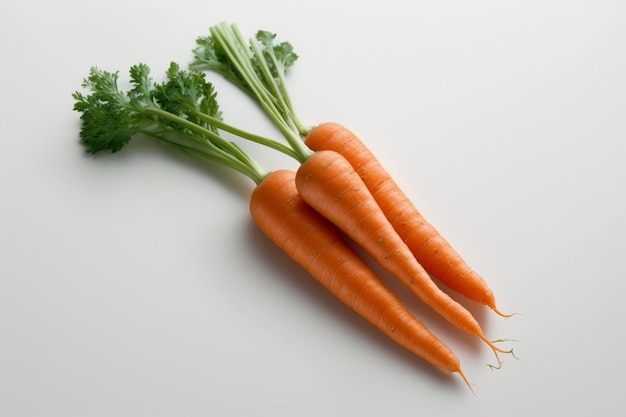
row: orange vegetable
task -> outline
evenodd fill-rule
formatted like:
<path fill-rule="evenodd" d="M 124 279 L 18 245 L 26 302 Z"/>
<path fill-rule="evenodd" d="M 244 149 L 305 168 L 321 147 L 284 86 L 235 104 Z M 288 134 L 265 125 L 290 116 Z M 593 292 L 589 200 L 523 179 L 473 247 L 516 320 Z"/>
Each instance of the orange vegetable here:
<path fill-rule="evenodd" d="M 260 182 L 253 192 L 250 201 L 250 211 L 257 226 L 281 249 L 306 270 L 336 297 L 383 332 L 398 344 L 442 370 L 459 373 L 467 384 L 468 382 L 461 370 L 459 361 L 452 351 L 430 332 L 420 321 L 416 319 L 384 285 L 350 246 L 336 227 L 305 203 L 298 193 L 295 183 L 295 173 L 286 169 L 273 172 Z"/>
<path fill-rule="evenodd" d="M 477 336 L 489 345 L 501 363 L 497 352 L 506 352 L 498 348 L 485 337 L 478 323 L 465 308 L 453 300 L 435 284 L 426 270 L 422 267 L 386 216 L 351 163 L 338 153 L 330 150 L 314 151 L 303 140 L 311 130 L 299 120 L 285 83 L 286 71 L 298 57 L 288 42 L 276 43 L 276 35 L 266 31 L 259 31 L 254 39 L 247 39 L 241 34 L 236 25 L 223 23 L 210 27 L 210 36 L 197 39 L 197 47 L 194 51 L 194 59 L 190 67 L 197 69 L 216 71 L 231 81 L 256 101 L 283 135 L 289 146 L 289 152 L 282 151 L 295 158 L 301 165 L 296 176 L 296 187 L 304 200 L 361 246 L 386 270 L 412 289 L 420 298 L 457 327 Z M 386 180 L 368 173 L 374 183 Z"/>
<path fill-rule="evenodd" d="M 83 84 L 88 94 L 78 91 L 74 93 L 74 109 L 82 113 L 80 136 L 86 151 L 92 154 L 105 151 L 118 152 L 133 138 L 139 135 L 166 143 L 188 154 L 198 156 L 233 169 L 249 177 L 256 185 L 250 198 L 250 212 L 258 227 L 294 260 L 307 270 L 333 294 L 400 345 L 445 371 L 459 373 L 468 382 L 461 370 L 458 358 L 399 302 L 351 248 L 339 230 L 301 199 L 295 185 L 295 173 L 283 170 L 267 172 L 239 146 L 226 140 L 219 134 L 218 128 L 235 133 L 243 138 L 267 144 L 272 141 L 243 131 L 222 121 L 212 84 L 206 81 L 203 74 L 181 70 L 178 64 L 172 63 L 167 73 L 167 81 L 158 84 L 151 79 L 149 67 L 143 63 L 130 68 L 132 89 L 122 92 L 118 87 L 118 74 L 93 68 Z"/>
<path fill-rule="evenodd" d="M 303 200 L 338 227 L 358 244 L 388 272 L 407 286 L 424 302 L 457 327 L 480 338 L 489 345 L 500 362 L 497 352 L 508 352 L 497 347 L 485 337 L 478 322 L 466 309 L 439 288 L 424 269 L 418 262 L 387 219 L 363 181 L 348 161 L 340 154 L 334 151 L 322 150 L 309 157 L 299 168 L 295 179 L 297 188 Z"/>
<path fill-rule="evenodd" d="M 333 150 L 344 156 L 350 163 L 362 179 L 389 221 L 422 266 L 433 276 L 447 286 L 468 298 L 487 306 L 501 316 L 509 316 L 497 310 L 494 294 L 482 277 L 468 266 L 462 258 L 431 224 L 427 221 L 363 142 L 351 131 L 338 123 L 323 123 L 312 129 L 305 139 L 306 145 L 315 151 L 324 150 Z"/>
<path fill-rule="evenodd" d="M 307 150 L 333 150 L 342 154 L 358 172 L 385 214 L 403 240 L 428 272 L 450 288 L 471 299 L 488 306 L 501 316 L 507 316 L 497 309 L 493 293 L 479 274 L 472 270 L 431 224 L 427 222 L 370 151 L 352 132 L 335 123 L 324 123 L 312 129 L 301 121 L 291 99 L 285 80 L 287 71 L 298 58 L 289 42 L 276 42 L 276 34 L 265 31 L 258 31 L 255 39 L 246 40 L 236 25 L 223 22 L 210 28 L 210 36 L 198 38 L 191 67 L 220 73 L 256 100 L 267 115 L 280 130 L 293 150 L 292 155 L 301 163 L 308 158 Z M 309 149 L 301 149 L 304 144 Z"/>

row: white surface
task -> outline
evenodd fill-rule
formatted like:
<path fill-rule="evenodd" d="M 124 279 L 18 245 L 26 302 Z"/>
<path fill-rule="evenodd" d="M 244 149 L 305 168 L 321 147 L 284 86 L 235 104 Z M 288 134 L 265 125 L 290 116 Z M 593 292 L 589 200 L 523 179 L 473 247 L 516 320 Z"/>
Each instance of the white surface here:
<path fill-rule="evenodd" d="M 542 414 L 614 415 L 624 404 L 624 282 L 626 91 L 626 3 L 619 1 L 316 1 L 300 5 L 290 1 L 3 1 L 0 7 L 2 153 L 0 161 L 0 415 L 5 416 L 311 416 L 528 416 Z M 456 351 L 479 398 L 473 397 L 457 377 L 449 378 L 402 351 L 336 301 L 257 232 L 246 212 L 251 183 L 233 172 L 201 164 L 150 143 L 135 142 L 118 155 L 87 158 L 78 143 L 78 114 L 72 111 L 72 95 L 92 65 L 125 73 L 130 65 L 146 61 L 158 76 L 172 59 L 186 64 L 195 39 L 221 20 L 236 21 L 247 35 L 268 28 L 291 42 L 301 57 L 288 79 L 303 119 L 312 122 L 339 120 L 362 136 L 426 215 L 493 287 L 502 310 L 525 313 L 508 321 L 470 304 L 491 337 L 510 337 L 520 360 L 506 358 L 502 370 L 492 371 L 484 365 L 493 359 L 485 346 L 452 330 L 416 302 L 409 305 Z M 226 118 L 235 124 L 263 133 L 275 133 L 254 108 L 215 77 Z M 292 162 L 254 149 L 266 168 L 286 167 Z"/>

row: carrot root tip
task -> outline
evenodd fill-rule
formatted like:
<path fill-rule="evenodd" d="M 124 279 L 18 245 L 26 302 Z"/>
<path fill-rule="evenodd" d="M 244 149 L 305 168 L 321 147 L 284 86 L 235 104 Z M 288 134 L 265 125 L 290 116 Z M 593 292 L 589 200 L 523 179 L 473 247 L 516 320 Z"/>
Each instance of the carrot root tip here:
<path fill-rule="evenodd" d="M 491 343 L 495 343 L 512 342 L 518 342 L 518 340 L 514 339 L 506 338 L 502 338 L 504 339 L 497 339 L 492 341 Z"/>
<path fill-rule="evenodd" d="M 493 341 L 489 341 L 485 339 L 482 339 L 491 347 L 495 354 L 497 359 L 498 363 L 497 365 L 488 364 L 489 368 L 493 370 L 497 370 L 501 369 L 503 362 L 499 357 L 498 353 L 510 354 L 512 356 L 516 359 L 518 359 L 514 352 L 513 348 L 507 350 L 497 347 L 495 343 L 510 341 L 509 339 L 498 339 Z"/>
<path fill-rule="evenodd" d="M 513 349 L 510 349 L 510 352 L 509 352 L 514 359 L 519 360 L 519 359 L 515 354 Z"/>
<path fill-rule="evenodd" d="M 507 342 L 518 342 L 518 340 L 506 338 L 502 339 L 498 339 L 491 342 L 494 344 L 496 343 Z M 502 351 L 502 353 L 512 354 L 511 355 L 512 357 L 518 360 L 520 359 L 515 355 L 514 350 L 512 347 L 511 349 L 510 349 L 506 351 Z"/>
<path fill-rule="evenodd" d="M 510 354 L 513 353 L 513 349 L 506 350 L 506 349 L 499 348 L 494 346 L 493 348 L 499 352 L 502 353 L 506 354 Z"/>
<path fill-rule="evenodd" d="M 462 378 L 465 383 L 475 397 L 477 397 L 477 396 L 469 381 L 463 372 L 460 369 L 457 371 Z"/>
<path fill-rule="evenodd" d="M 507 314 L 508 313 L 504 313 L 497 308 L 496 306 L 492 306 L 491 308 L 495 313 L 504 318 L 510 318 L 517 315 L 522 315 L 522 313 L 520 313 L 516 312 Z"/>
<path fill-rule="evenodd" d="M 495 346 L 493 342 L 490 341 L 482 334 L 478 336 L 491 348 L 494 353 L 498 363 L 498 366 L 501 366 L 502 362 L 502 361 L 499 356 L 499 352 L 502 353 L 510 353 L 507 351 L 502 349 Z"/>
<path fill-rule="evenodd" d="M 502 363 L 501 363 L 496 366 L 497 365 L 487 364 L 487 365 L 492 371 L 499 370 L 502 368 Z"/>

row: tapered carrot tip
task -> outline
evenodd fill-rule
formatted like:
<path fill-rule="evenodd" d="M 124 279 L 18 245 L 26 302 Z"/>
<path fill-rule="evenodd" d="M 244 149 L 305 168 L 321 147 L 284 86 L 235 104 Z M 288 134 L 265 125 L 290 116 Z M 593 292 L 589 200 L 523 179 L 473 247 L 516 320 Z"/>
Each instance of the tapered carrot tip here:
<path fill-rule="evenodd" d="M 458 371 L 457 371 L 462 378 L 465 383 L 470 390 L 475 397 L 476 395 L 476 394 L 471 385 L 469 381 L 460 368 Z"/>
<path fill-rule="evenodd" d="M 491 348 L 495 355 L 497 360 L 498 364 L 497 366 L 490 365 L 490 367 L 497 369 L 499 369 L 500 368 L 502 364 L 502 360 L 500 358 L 499 353 L 509 354 L 513 354 L 513 349 L 507 350 L 498 347 L 491 341 L 487 339 L 484 335 L 485 334 L 479 334 L 478 336 Z"/>
<path fill-rule="evenodd" d="M 495 306 L 491 306 L 492 311 L 493 311 L 500 316 L 505 318 L 509 318 L 516 315 L 518 315 L 521 313 L 514 313 L 506 314 L 501 311 L 494 305 Z"/>

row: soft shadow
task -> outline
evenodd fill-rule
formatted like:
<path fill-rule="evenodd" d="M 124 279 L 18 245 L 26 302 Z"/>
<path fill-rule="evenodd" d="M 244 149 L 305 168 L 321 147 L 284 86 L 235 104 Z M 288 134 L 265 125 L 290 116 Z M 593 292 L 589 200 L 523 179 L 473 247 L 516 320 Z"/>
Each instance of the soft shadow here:
<path fill-rule="evenodd" d="M 280 281 L 281 285 L 288 285 L 320 310 L 350 331 L 356 333 L 366 344 L 376 347 L 382 354 L 391 355 L 397 360 L 414 369 L 420 374 L 427 374 L 430 380 L 443 386 L 455 385 L 460 388 L 468 389 L 460 377 L 443 372 L 395 343 L 383 333 L 341 302 L 319 283 L 306 271 L 275 245 L 258 229 L 251 219 L 245 229 L 246 237 L 245 241 L 250 247 L 249 252 L 272 268 L 271 278 Z"/>
<path fill-rule="evenodd" d="M 445 343 L 450 345 L 461 346 L 463 350 L 454 349 L 458 356 L 463 356 L 467 353 L 477 358 L 485 352 L 492 353 L 491 348 L 479 338 L 457 328 L 424 303 L 406 286 L 385 271 L 359 247 L 351 242 L 355 250 L 385 284 L 403 303 L 414 315 L 428 327 L 431 332 Z M 434 279 L 439 288 L 468 310 L 479 323 L 487 339 L 494 340 L 502 337 L 494 337 L 489 330 L 494 316 L 498 317 L 488 308 L 453 291 Z M 494 355 L 493 363 L 497 362 Z M 502 360 L 504 354 L 499 354 Z"/>
<path fill-rule="evenodd" d="M 159 159 L 167 163 L 181 166 L 190 171 L 200 173 L 206 176 L 215 184 L 219 185 L 224 191 L 237 196 L 247 205 L 254 183 L 248 178 L 230 168 L 221 165 L 215 162 L 185 153 L 165 143 L 143 136 L 139 135 L 134 138 L 120 151 L 114 154 L 107 152 L 90 155 L 83 150 L 82 154 L 84 158 L 89 158 L 96 162 L 111 164 L 132 164 L 138 161 L 148 159 Z"/>

